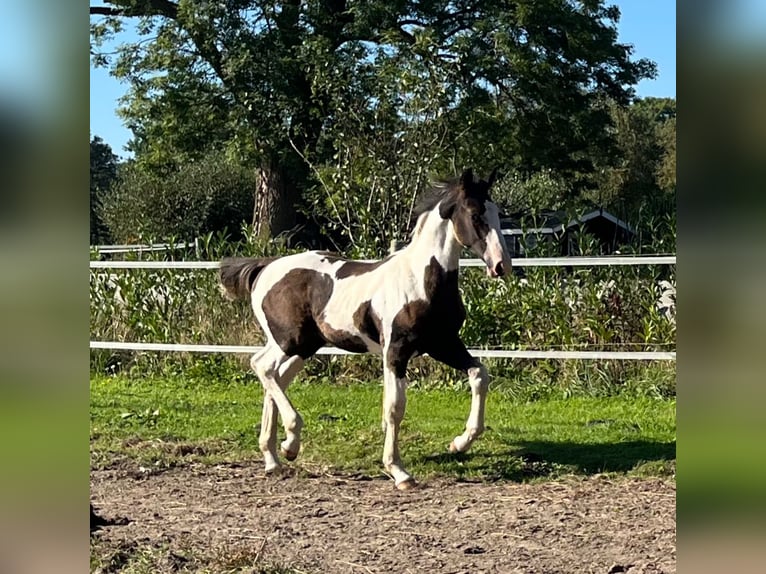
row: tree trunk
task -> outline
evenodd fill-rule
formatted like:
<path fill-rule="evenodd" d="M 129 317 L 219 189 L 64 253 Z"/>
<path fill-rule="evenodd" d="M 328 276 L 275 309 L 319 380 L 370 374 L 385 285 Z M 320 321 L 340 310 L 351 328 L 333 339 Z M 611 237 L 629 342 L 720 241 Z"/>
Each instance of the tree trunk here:
<path fill-rule="evenodd" d="M 258 180 L 255 195 L 253 219 L 253 235 L 258 238 L 267 239 L 274 238 L 283 232 L 291 229 L 296 225 L 297 221 L 295 206 L 297 199 L 297 189 L 294 181 L 287 175 L 286 170 L 275 161 L 266 161 L 258 170 Z"/>

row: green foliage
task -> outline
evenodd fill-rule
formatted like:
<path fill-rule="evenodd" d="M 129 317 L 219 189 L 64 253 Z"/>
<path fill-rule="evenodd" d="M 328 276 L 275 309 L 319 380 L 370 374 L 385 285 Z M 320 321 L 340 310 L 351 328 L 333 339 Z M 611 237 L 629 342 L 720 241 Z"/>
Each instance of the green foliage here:
<path fill-rule="evenodd" d="M 101 217 L 101 205 L 109 192 L 117 176 L 118 158 L 112 151 L 111 147 L 98 136 L 93 136 L 90 141 L 90 245 L 107 243 L 109 239 L 108 231 Z"/>
<path fill-rule="evenodd" d="M 536 212 L 543 209 L 556 210 L 567 206 L 571 191 L 566 181 L 558 174 L 550 170 L 543 170 L 532 174 L 526 177 L 517 172 L 505 176 L 494 185 L 492 191 L 492 198 L 500 207 L 505 214 L 520 212 Z"/>
<path fill-rule="evenodd" d="M 637 253 L 663 253 L 672 254 L 676 253 L 677 223 L 675 205 L 675 193 L 663 197 L 653 198 L 645 203 L 638 209 L 638 214 L 635 218 L 626 218 L 633 225 L 637 232 L 638 238 L 633 247 Z M 624 251 L 630 253 L 630 247 Z M 661 214 L 659 215 L 645 215 L 647 214 Z"/>
<path fill-rule="evenodd" d="M 336 89 L 341 78 L 333 78 L 327 88 L 339 107 L 347 109 L 326 130 L 322 144 L 335 150 L 331 158 L 313 166 L 318 184 L 309 189 L 306 195 L 308 211 L 339 250 L 359 257 L 380 257 L 388 252 L 391 242 L 406 240 L 411 223 L 413 209 L 416 198 L 428 185 L 432 176 L 445 171 L 449 158 L 442 144 L 452 131 L 444 115 L 451 100 L 448 87 L 449 68 L 436 70 L 433 61 L 401 72 L 396 61 L 383 59 L 367 77 L 355 78 L 361 84 L 352 97 Z M 408 93 L 409 97 L 398 104 L 388 101 L 393 94 Z M 376 90 L 380 91 L 379 102 L 370 108 L 365 104 Z M 317 163 L 322 161 L 322 155 L 317 155 Z"/>
<path fill-rule="evenodd" d="M 383 116 L 391 111 L 376 109 L 373 118 L 352 111 L 337 122 L 332 133 L 339 147 L 332 161 L 314 167 L 319 183 L 307 195 L 307 210 L 339 250 L 360 256 L 379 257 L 386 253 L 392 240 L 406 240 L 414 200 L 436 174 L 458 171 L 454 158 L 470 151 L 470 146 L 480 140 L 477 149 L 492 149 L 491 143 L 483 139 L 491 129 L 486 118 L 476 131 L 467 130 L 452 139 L 453 149 L 446 149 L 440 144 L 450 137 L 454 111 L 434 111 L 431 120 L 408 126 L 397 116 L 383 122 Z M 646 252 L 644 242 L 674 236 L 674 229 L 645 228 L 644 223 L 675 217 L 675 100 L 646 99 L 625 108 L 613 104 L 611 108 L 619 147 L 612 160 L 617 166 L 602 166 L 600 175 L 583 175 L 548 169 L 527 173 L 518 170 L 505 174 L 494 187 L 492 195 L 505 214 L 519 213 L 534 214 L 544 210 L 563 210 L 575 215 L 599 204 L 640 229 L 639 252 Z M 420 104 L 437 98 L 441 84 L 431 85 L 420 83 Z M 580 176 L 588 180 L 592 190 L 578 193 L 578 186 L 586 185 Z M 487 155 L 476 158 L 476 165 L 487 164 Z M 674 252 L 672 241 L 663 248 L 661 252 Z M 384 127 L 370 131 L 367 126 L 376 124 Z M 580 253 L 588 253 L 588 246 L 582 246 Z"/>
<path fill-rule="evenodd" d="M 158 173 L 147 172 L 134 163 L 123 165 L 113 189 L 104 199 L 100 212 L 113 239 L 120 242 L 133 243 L 144 237 L 164 240 L 172 236 L 190 240 L 210 232 L 239 231 L 243 223 L 250 220 L 253 208 L 254 175 L 236 164 L 225 160 L 221 153 L 212 153 L 199 160 L 186 163 L 178 168 L 170 167 Z"/>
<path fill-rule="evenodd" d="M 226 149 L 230 155 L 279 177 L 264 177 L 277 199 L 268 199 L 263 220 L 293 204 L 297 190 L 320 190 L 306 205 L 330 236 L 361 252 L 379 252 L 389 237 L 401 235 L 412 197 L 432 175 L 456 173 L 468 164 L 483 172 L 500 164 L 525 176 L 549 168 L 568 179 L 570 193 L 577 196 L 597 163 L 613 156 L 607 101 L 624 105 L 633 97 L 633 85 L 656 72 L 648 60 L 631 60 L 632 48 L 617 42 L 618 9 L 601 0 L 585 2 L 523 0 L 509 5 L 490 1 L 358 2 L 308 0 L 300 3 L 245 0 L 161 2 L 110 0 L 115 17 L 92 25 L 93 58 L 131 86 L 120 113 L 136 135 L 131 145 L 138 163 L 152 170 L 197 158 L 210 149 Z M 119 18 L 139 18 L 140 41 L 121 47 L 115 60 L 99 53 L 99 45 L 119 28 Z M 271 222 L 263 226 L 275 235 L 284 230 Z M 343 211 L 362 210 L 362 216 L 352 220 Z M 381 237 L 384 219 L 391 231 Z"/>
<path fill-rule="evenodd" d="M 658 137 L 659 143 L 663 151 L 662 158 L 657 168 L 656 175 L 658 184 L 661 190 L 667 194 L 675 193 L 676 185 L 676 117 L 674 116 L 661 123 L 658 129 Z"/>
<path fill-rule="evenodd" d="M 624 216 L 637 213 L 648 206 L 661 206 L 665 198 L 670 197 L 674 202 L 675 190 L 675 131 L 676 103 L 674 99 L 662 98 L 645 98 L 627 107 L 613 105 L 611 109 L 614 134 L 618 148 L 617 163 L 607 167 L 595 178 L 596 188 L 588 197 Z"/>

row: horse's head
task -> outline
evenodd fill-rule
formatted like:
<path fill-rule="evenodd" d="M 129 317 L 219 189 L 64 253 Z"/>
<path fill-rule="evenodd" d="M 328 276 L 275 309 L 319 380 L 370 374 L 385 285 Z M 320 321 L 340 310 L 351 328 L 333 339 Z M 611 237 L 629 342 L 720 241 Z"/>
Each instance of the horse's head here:
<path fill-rule="evenodd" d="M 491 277 L 501 277 L 511 271 L 511 258 L 501 231 L 498 206 L 491 200 L 489 192 L 497 173 L 496 168 L 487 180 L 475 180 L 471 169 L 466 169 L 460 178 L 458 193 L 454 195 L 454 201 L 440 203 L 440 215 L 445 219 L 449 218 L 452 222 L 456 239 L 465 247 L 469 247 L 473 253 L 484 261 L 487 267 L 487 274 Z"/>

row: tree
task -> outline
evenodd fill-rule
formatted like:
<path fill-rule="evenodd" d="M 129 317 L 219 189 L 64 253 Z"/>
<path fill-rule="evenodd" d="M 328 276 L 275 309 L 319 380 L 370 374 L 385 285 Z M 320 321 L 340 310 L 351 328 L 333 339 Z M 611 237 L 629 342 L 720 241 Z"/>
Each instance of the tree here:
<path fill-rule="evenodd" d="M 674 194 L 676 189 L 676 100 L 669 98 L 646 98 L 643 102 L 653 105 L 658 143 L 661 149 L 661 156 L 656 171 L 657 183 L 661 191 L 667 194 Z"/>
<path fill-rule="evenodd" d="M 453 164 L 485 166 L 498 162 L 523 171 L 552 168 L 575 175 L 593 170 L 593 157 L 609 155 L 607 99 L 627 103 L 633 97 L 632 85 L 654 73 L 654 65 L 646 60 L 631 61 L 632 48 L 616 42 L 619 10 L 601 0 L 252 0 L 108 0 L 105 6 L 91 7 L 91 14 L 107 17 L 92 26 L 96 62 L 106 64 L 109 60 L 98 52 L 98 43 L 118 29 L 125 18 L 137 18 L 142 41 L 120 48 L 118 58 L 111 63 L 113 73 L 131 84 L 121 113 L 133 129 L 137 161 L 160 164 L 203 153 L 209 146 L 222 146 L 257 167 L 258 181 L 253 222 L 255 231 L 271 236 L 295 224 L 294 207 L 315 176 L 307 167 L 332 160 L 351 134 L 336 129 L 352 114 L 364 121 L 367 130 L 385 129 L 395 137 L 432 121 L 440 124 L 430 132 L 443 134 L 434 144 L 444 158 L 451 152 Z M 437 98 L 413 107 L 419 85 L 433 86 Z"/>
<path fill-rule="evenodd" d="M 112 152 L 112 148 L 98 136 L 93 136 L 90 141 L 90 245 L 108 242 L 108 232 L 100 214 L 100 207 L 105 195 L 110 189 L 117 176 L 118 157 Z"/>
<path fill-rule="evenodd" d="M 635 213 L 638 209 L 656 199 L 675 192 L 675 144 L 676 100 L 671 98 L 645 98 L 637 100 L 628 106 L 612 105 L 613 133 L 617 146 L 614 165 L 605 168 L 602 175 L 597 178 L 599 203 L 611 204 L 625 214 Z"/>
<path fill-rule="evenodd" d="M 112 237 L 120 242 L 184 240 L 189 241 L 209 233 L 226 233 L 234 239 L 239 239 L 242 226 L 252 209 L 253 174 L 226 160 L 221 152 L 213 152 L 197 160 L 186 162 L 177 167 L 167 167 L 160 173 L 146 172 L 133 162 L 122 165 L 111 191 L 98 211 Z"/>

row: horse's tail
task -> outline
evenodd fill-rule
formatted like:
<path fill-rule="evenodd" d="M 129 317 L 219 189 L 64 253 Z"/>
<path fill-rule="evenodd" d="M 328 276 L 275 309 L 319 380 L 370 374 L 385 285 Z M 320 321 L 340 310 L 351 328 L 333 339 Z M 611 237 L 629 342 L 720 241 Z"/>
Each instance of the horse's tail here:
<path fill-rule="evenodd" d="M 226 258 L 221 261 L 219 268 L 219 278 L 222 292 L 225 297 L 230 300 L 235 300 L 246 299 L 250 296 L 254 282 L 260 272 L 270 263 L 276 259 L 275 257 L 266 257 L 262 258 Z"/>

